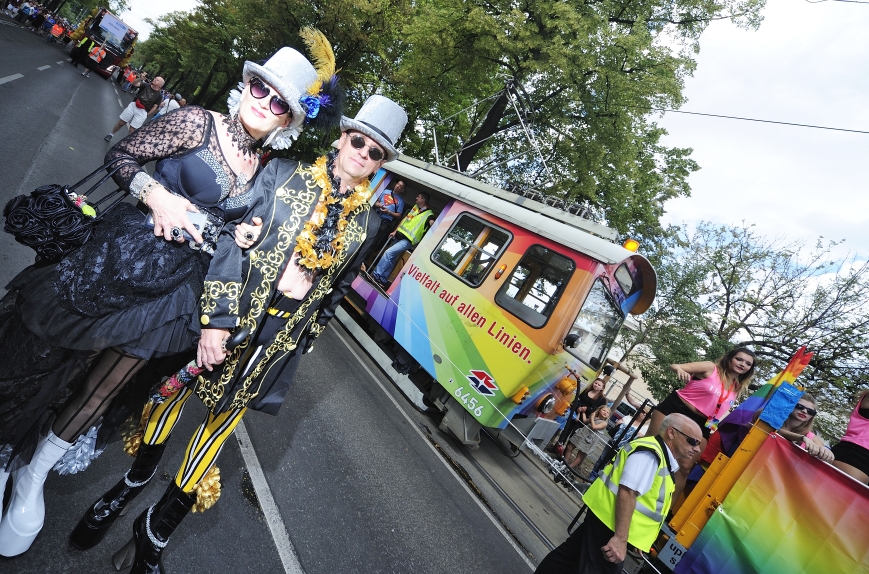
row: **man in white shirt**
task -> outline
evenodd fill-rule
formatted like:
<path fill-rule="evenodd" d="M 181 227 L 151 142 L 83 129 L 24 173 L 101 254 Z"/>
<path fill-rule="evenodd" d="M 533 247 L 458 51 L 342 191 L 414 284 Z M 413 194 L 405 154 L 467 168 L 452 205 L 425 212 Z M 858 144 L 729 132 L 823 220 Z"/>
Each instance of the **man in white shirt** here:
<path fill-rule="evenodd" d="M 681 468 L 690 466 L 693 458 L 699 451 L 702 436 L 699 426 L 682 414 L 671 414 L 664 418 L 657 436 L 640 438 L 629 443 L 617 454 L 614 462 L 604 468 L 583 497 L 588 509 L 585 520 L 565 542 L 547 555 L 536 570 L 536 574 L 618 574 L 622 572 L 628 544 L 647 552 L 656 538 L 670 508 L 675 485 L 672 474 Z"/>

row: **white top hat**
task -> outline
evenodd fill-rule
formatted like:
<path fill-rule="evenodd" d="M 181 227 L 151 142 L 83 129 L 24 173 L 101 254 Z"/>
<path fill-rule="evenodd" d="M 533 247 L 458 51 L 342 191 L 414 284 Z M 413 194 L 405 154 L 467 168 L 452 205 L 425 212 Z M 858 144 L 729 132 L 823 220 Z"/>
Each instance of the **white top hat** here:
<path fill-rule="evenodd" d="M 394 146 L 400 136 L 408 121 L 408 117 L 403 108 L 390 99 L 380 95 L 372 95 L 365 102 L 353 119 L 342 116 L 340 126 L 342 132 L 350 130 L 361 132 L 375 141 L 386 151 L 386 161 L 392 161 L 399 155 Z"/>

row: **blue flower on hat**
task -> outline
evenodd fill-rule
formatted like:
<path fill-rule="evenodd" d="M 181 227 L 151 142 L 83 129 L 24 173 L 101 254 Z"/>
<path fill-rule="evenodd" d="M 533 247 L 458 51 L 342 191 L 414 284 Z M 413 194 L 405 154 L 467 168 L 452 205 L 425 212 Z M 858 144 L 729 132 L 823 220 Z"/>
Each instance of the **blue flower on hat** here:
<path fill-rule="evenodd" d="M 305 96 L 300 99 L 301 104 L 306 107 L 306 117 L 309 119 L 313 119 L 317 117 L 319 113 L 321 105 L 320 99 L 315 96 Z"/>

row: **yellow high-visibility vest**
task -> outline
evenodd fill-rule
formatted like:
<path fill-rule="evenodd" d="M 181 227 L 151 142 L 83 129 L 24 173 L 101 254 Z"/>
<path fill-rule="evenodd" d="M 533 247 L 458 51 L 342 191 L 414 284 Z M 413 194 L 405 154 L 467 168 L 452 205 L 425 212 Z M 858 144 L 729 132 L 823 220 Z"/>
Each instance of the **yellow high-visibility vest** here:
<path fill-rule="evenodd" d="M 615 531 L 615 505 L 621 476 L 629 455 L 640 450 L 652 450 L 658 457 L 658 466 L 651 488 L 644 494 L 638 497 L 629 528 L 628 542 L 640 550 L 647 552 L 656 539 L 670 508 L 675 485 L 667 460 L 666 450 L 655 436 L 635 439 L 617 453 L 615 461 L 602 470 L 597 479 L 583 496 L 583 500 L 590 510 L 611 530 Z"/>
<path fill-rule="evenodd" d="M 433 211 L 428 207 L 424 210 L 420 210 L 418 206 L 414 206 L 403 219 L 397 230 L 407 237 L 415 247 L 424 235 L 426 230 L 425 224 L 429 218 L 433 215 Z"/>

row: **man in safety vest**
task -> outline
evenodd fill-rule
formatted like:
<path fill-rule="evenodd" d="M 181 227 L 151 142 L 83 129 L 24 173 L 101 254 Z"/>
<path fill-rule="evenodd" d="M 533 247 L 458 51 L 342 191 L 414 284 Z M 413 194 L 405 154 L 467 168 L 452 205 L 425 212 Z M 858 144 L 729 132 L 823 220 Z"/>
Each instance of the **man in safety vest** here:
<path fill-rule="evenodd" d="M 536 570 L 536 574 L 572 573 L 593 574 L 618 574 L 622 572 L 628 544 L 647 552 L 657 537 L 671 506 L 675 485 L 673 474 L 682 467 L 688 467 L 695 455 L 699 454 L 702 435 L 699 426 L 684 414 L 671 414 L 664 418 L 657 436 L 640 438 L 629 443 L 617 453 L 615 460 L 603 469 L 582 498 L 589 509 L 585 520 L 565 542 L 547 555 Z"/>
<path fill-rule="evenodd" d="M 415 205 L 405 216 L 396 230 L 391 233 L 389 237 L 397 240 L 385 252 L 371 275 L 377 282 L 384 286 L 388 283 L 390 274 L 394 267 L 396 261 L 404 251 L 418 244 L 432 223 L 433 210 L 428 205 L 431 196 L 425 192 L 420 192 L 416 197 Z"/>
<path fill-rule="evenodd" d="M 63 26 L 58 19 L 52 27 L 46 39 L 46 43 L 53 43 L 59 39 L 63 34 L 65 30 Z"/>
<path fill-rule="evenodd" d="M 77 68 L 79 64 L 84 63 L 90 52 L 96 45 L 94 41 L 86 36 L 81 39 L 77 45 L 72 51 L 72 65 Z"/>
<path fill-rule="evenodd" d="M 94 47 L 89 54 L 89 59 L 85 61 L 86 70 L 81 75 L 88 77 L 91 70 L 99 66 L 100 63 L 107 53 L 105 48 L 106 42 L 103 42 L 100 46 Z"/>

